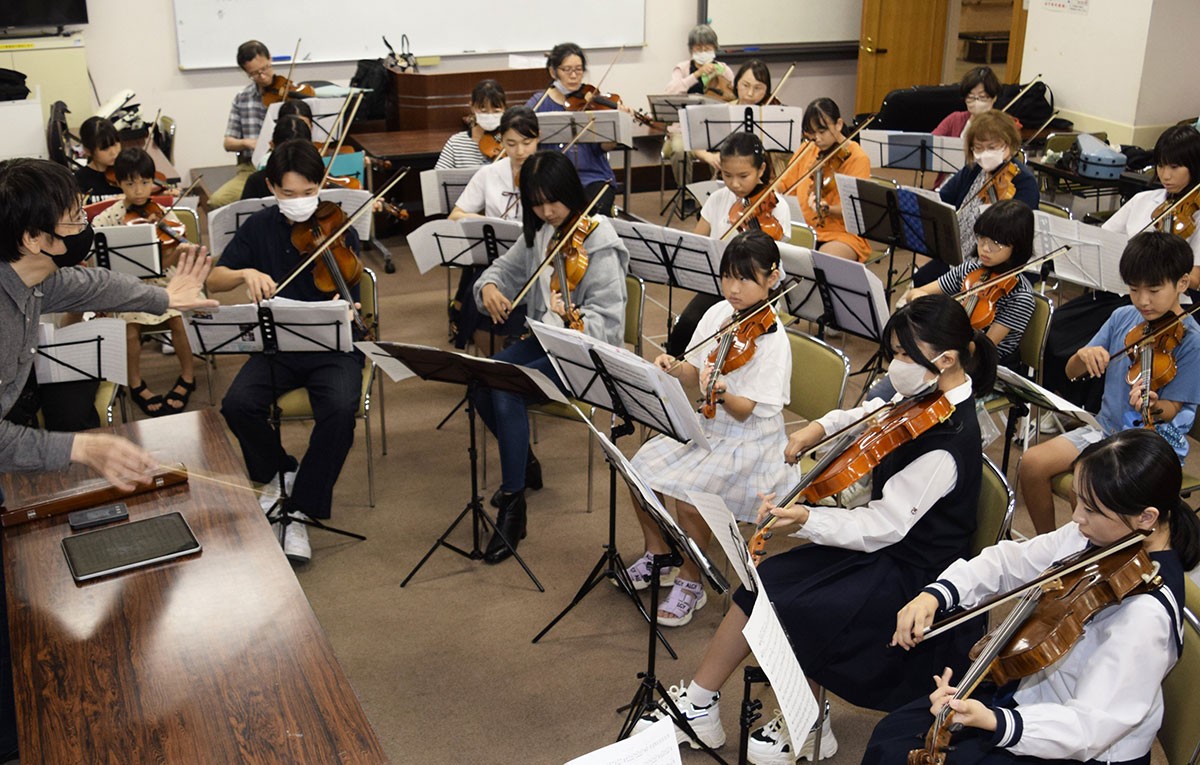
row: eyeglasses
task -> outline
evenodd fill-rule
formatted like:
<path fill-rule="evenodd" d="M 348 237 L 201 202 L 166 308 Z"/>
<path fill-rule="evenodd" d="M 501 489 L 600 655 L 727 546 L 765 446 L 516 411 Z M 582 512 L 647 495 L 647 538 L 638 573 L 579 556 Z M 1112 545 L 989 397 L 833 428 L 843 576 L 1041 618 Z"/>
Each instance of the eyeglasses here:
<path fill-rule="evenodd" d="M 248 78 L 255 80 L 263 78 L 268 76 L 273 77 L 273 67 L 269 65 L 267 66 L 252 72 L 246 72 Z"/>
<path fill-rule="evenodd" d="M 995 100 L 993 97 L 986 95 L 979 96 L 975 95 L 968 95 L 964 97 L 964 101 L 968 103 L 981 103 Z"/>
<path fill-rule="evenodd" d="M 980 251 L 994 252 L 1009 246 L 1009 245 L 1001 243 L 987 237 L 977 237 L 977 246 Z"/>
<path fill-rule="evenodd" d="M 571 67 L 558 67 L 557 71 L 564 74 L 580 74 L 585 71 L 584 67 L 580 66 L 575 66 Z"/>

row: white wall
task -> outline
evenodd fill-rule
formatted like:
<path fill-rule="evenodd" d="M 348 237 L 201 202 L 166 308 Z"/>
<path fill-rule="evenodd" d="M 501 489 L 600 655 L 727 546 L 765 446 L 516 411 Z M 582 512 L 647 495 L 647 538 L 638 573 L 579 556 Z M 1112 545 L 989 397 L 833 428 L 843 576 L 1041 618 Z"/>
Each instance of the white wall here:
<path fill-rule="evenodd" d="M 230 164 L 233 157 L 221 150 L 222 138 L 231 99 L 249 81 L 234 64 L 235 50 L 228 51 L 229 69 L 185 72 L 178 70 L 172 4 L 164 0 L 136 4 L 130 0 L 106 0 L 89 4 L 90 23 L 85 29 L 88 65 L 102 101 L 123 87 L 135 90 L 145 112 L 152 114 L 159 109 L 177 120 L 176 164 L 183 173 L 194 167 Z M 645 94 L 660 92 L 668 80 L 672 66 L 686 56 L 686 34 L 698 17 L 696 0 L 647 0 L 646 47 L 626 49 L 603 85 L 635 106 L 645 106 Z M 780 94 L 785 103 L 802 106 L 815 97 L 828 95 L 849 111 L 854 99 L 856 61 L 800 63 Z M 297 66 L 297 79 L 325 79 L 345 85 L 355 70 L 355 62 Z M 507 67 L 507 56 L 446 57 L 434 71 L 482 70 Z M 599 49 L 590 55 L 592 81 L 600 79 L 616 51 Z M 76 116 L 89 114 L 97 105 L 70 105 Z M 787 65 L 772 65 L 773 77 L 781 76 Z M 419 41 L 412 41 L 415 54 L 421 55 Z M 255 30 L 247 30 L 246 38 L 255 37 Z M 43 98 L 53 100 L 53 94 L 43 93 Z M 272 51 L 278 55 L 291 51 Z"/>

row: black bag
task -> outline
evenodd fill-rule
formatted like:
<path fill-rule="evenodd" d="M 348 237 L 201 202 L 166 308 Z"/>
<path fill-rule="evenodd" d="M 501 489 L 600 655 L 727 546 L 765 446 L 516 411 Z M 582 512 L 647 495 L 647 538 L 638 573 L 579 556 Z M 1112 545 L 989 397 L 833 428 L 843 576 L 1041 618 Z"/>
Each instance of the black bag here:
<path fill-rule="evenodd" d="M 380 120 L 386 118 L 386 106 L 391 76 L 385 67 L 382 59 L 365 59 L 358 61 L 356 72 L 350 81 L 350 87 L 364 88 L 363 101 L 356 115 L 356 120 Z"/>
<path fill-rule="evenodd" d="M 0 68 L 0 101 L 12 101 L 25 100 L 30 91 L 25 85 L 26 75 L 10 69 Z"/>
<path fill-rule="evenodd" d="M 1033 84 L 1023 96 L 1006 111 L 1020 121 L 1024 128 L 1036 129 L 1049 119 L 1054 111 L 1054 102 L 1053 93 L 1042 80 Z M 1021 85 L 1002 85 L 995 107 L 1001 110 L 1016 97 L 1025 86 Z"/>

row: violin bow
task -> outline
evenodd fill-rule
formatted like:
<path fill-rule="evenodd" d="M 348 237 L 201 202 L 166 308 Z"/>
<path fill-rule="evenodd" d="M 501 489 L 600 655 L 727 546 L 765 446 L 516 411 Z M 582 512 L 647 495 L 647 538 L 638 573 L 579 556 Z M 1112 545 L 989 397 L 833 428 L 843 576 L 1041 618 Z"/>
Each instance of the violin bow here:
<path fill-rule="evenodd" d="M 799 162 L 808 152 L 809 148 L 815 148 L 815 143 L 806 139 L 793 157 L 776 178 L 759 197 L 756 201 L 747 208 L 739 218 L 719 239 L 723 241 L 749 218 L 766 197 L 767 192 L 774 191 L 781 181 Z"/>
<path fill-rule="evenodd" d="M 973 608 L 946 618 L 926 628 L 922 639 L 932 638 L 987 612 L 1013 599 L 1024 596 L 1028 592 L 1045 584 L 1086 567 L 1110 554 L 1143 542 L 1148 532 L 1136 530 L 1107 546 L 1099 548 L 1075 562 L 1063 568 L 1044 572 L 1029 582 L 985 601 Z"/>
<path fill-rule="evenodd" d="M 329 179 L 333 163 L 333 158 L 337 157 L 343 145 L 348 132 L 345 126 L 352 122 L 356 114 L 363 97 L 361 92 L 356 99 L 348 117 L 345 122 L 340 128 L 340 135 L 332 157 L 326 167 L 320 186 L 323 187 L 325 183 Z M 335 121 L 335 128 L 339 128 L 338 124 Z"/>
<path fill-rule="evenodd" d="M 293 73 L 301 42 L 301 38 L 298 37 L 293 54 L 289 63 L 289 67 L 282 93 L 278 93 L 281 99 L 286 100 L 288 93 L 288 86 L 291 81 L 291 77 Z"/>
<path fill-rule="evenodd" d="M 1000 111 L 1007 113 L 1010 107 L 1017 102 L 1036 84 L 1040 81 L 1043 74 L 1039 73 L 1022 89 L 1018 93 L 1014 98 L 1009 101 Z"/>
<path fill-rule="evenodd" d="M 793 72 L 796 66 L 795 62 L 793 62 L 768 97 L 764 103 L 767 104 L 776 99 L 778 93 L 786 82 Z"/>
<path fill-rule="evenodd" d="M 518 305 L 542 273 L 571 238 L 569 235 L 564 234 L 561 240 L 543 260 L 536 269 L 511 303 L 510 310 Z M 606 182 L 585 209 L 571 224 L 572 228 L 588 216 L 604 194 L 608 190 L 609 186 Z"/>
<path fill-rule="evenodd" d="M 334 130 L 336 130 L 337 126 L 342 119 L 349 104 L 354 94 L 353 92 L 348 92 L 333 123 Z M 324 156 L 333 138 L 333 130 L 327 132 L 326 137 L 320 149 L 320 154 Z"/>
<path fill-rule="evenodd" d="M 601 78 L 593 87 L 599 92 L 601 86 L 611 72 L 616 63 L 622 55 L 625 49 L 625 45 L 621 45 L 617 52 L 614 56 Z"/>
<path fill-rule="evenodd" d="M 1070 250 L 1071 245 L 1062 245 L 1051 252 L 1033 259 L 1020 266 L 998 275 L 991 277 L 986 281 L 981 282 L 973 287 L 961 291 L 952 296 L 956 299 L 967 298 L 993 285 L 997 282 L 1023 273 L 1033 266 L 1047 262 Z"/>
<path fill-rule="evenodd" d="M 1164 220 L 1169 216 L 1185 201 L 1200 191 L 1200 182 L 1199 182 L 1184 194 L 1165 211 L 1140 229 L 1138 234 L 1148 230 L 1154 229 Z"/>
<path fill-rule="evenodd" d="M 694 344 L 675 359 L 674 363 L 664 371 L 670 372 L 686 361 L 686 356 L 701 348 L 709 342 L 720 337 L 726 332 L 735 331 L 746 321 L 755 315 L 765 307 L 770 306 L 785 296 L 794 289 L 800 286 L 801 281 L 795 281 L 777 295 L 759 302 L 743 310 L 733 317 L 733 321 L 717 330 L 702 340 Z"/>
<path fill-rule="evenodd" d="M 1052 113 L 1032 135 L 1022 143 L 1022 149 L 1032 143 L 1050 124 L 1058 116 L 1059 111 L 1055 109 Z"/>
<path fill-rule="evenodd" d="M 325 239 L 310 255 L 294 268 L 292 272 L 280 283 L 275 287 L 273 294 L 278 294 L 312 263 L 326 251 L 349 230 L 362 215 L 371 210 L 374 204 L 379 201 L 402 179 L 407 175 L 409 168 L 404 167 L 378 192 L 372 197 L 364 202 L 348 217 L 346 221 Z"/>
<path fill-rule="evenodd" d="M 595 122 L 595 118 L 593 115 L 578 133 L 561 149 L 561 153 L 565 154 L 582 138 L 584 134 L 590 131 Z"/>

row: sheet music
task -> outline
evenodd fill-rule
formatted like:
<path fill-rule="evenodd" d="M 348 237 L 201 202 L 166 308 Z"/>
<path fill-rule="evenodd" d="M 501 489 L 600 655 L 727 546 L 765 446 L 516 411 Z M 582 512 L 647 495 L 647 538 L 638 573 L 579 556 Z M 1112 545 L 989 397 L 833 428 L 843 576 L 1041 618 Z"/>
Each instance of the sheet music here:
<path fill-rule="evenodd" d="M 755 656 L 773 688 L 777 702 L 790 731 L 807 732 L 818 718 L 819 711 L 816 700 L 776 612 L 758 578 L 757 570 L 751 567 L 751 572 L 759 585 L 755 602 L 748 620 L 742 632 Z"/>
<path fill-rule="evenodd" d="M 613 143 L 628 147 L 632 147 L 632 116 L 624 111 L 616 110 L 605 110 L 601 111 L 555 111 L 537 112 L 540 132 L 540 144 L 544 148 L 551 144 L 566 144 L 577 138 L 576 143 Z"/>
<path fill-rule="evenodd" d="M 669 274 L 663 249 L 663 227 L 653 224 L 639 223 L 613 217 L 610 222 L 618 236 L 625 243 L 630 255 L 629 270 L 631 274 L 635 275 L 650 283 L 669 284 Z"/>
<path fill-rule="evenodd" d="M 1063 245 L 1069 245 L 1072 250 L 1054 258 L 1053 265 L 1055 275 L 1061 279 L 1090 288 L 1123 295 L 1129 289 L 1120 276 L 1119 262 L 1130 237 L 1125 234 L 1035 210 L 1035 256 L 1045 255 Z"/>
<path fill-rule="evenodd" d="M 701 293 L 721 296 L 719 270 L 724 250 L 727 245 L 726 241 L 674 229 L 664 229 L 665 239 L 665 253 L 672 267 L 675 283 L 680 287 Z"/>
<path fill-rule="evenodd" d="M 283 298 L 273 298 L 262 302 L 263 306 L 271 308 L 277 331 L 279 350 L 285 352 L 352 350 L 350 305 L 342 299 L 323 301 L 300 301 Z M 254 304 L 238 304 L 190 312 L 186 326 L 188 337 L 193 349 L 200 353 L 255 353 L 263 350 L 258 317 L 258 306 Z"/>
<path fill-rule="evenodd" d="M 1075 417 L 1090 426 L 1102 431 L 1100 423 L 1092 413 L 1087 411 L 1005 367 L 1001 366 L 997 368 L 997 387 L 1011 393 L 1014 398 L 1029 400 L 1040 408 L 1063 413 Z"/>
<path fill-rule="evenodd" d="M 689 490 L 686 496 L 700 514 L 712 532 L 743 587 L 752 592 L 758 592 L 759 581 L 754 571 L 747 544 L 741 534 L 735 517 L 719 495 Z"/>
<path fill-rule="evenodd" d="M 417 375 L 403 363 L 382 349 L 377 343 L 368 341 L 359 341 L 354 344 L 357 349 L 362 352 L 367 359 L 375 364 L 380 370 L 384 371 L 393 382 L 399 382 Z"/>
<path fill-rule="evenodd" d="M 690 105 L 726 103 L 720 99 L 705 96 L 701 94 L 689 93 L 685 94 L 674 94 L 648 95 L 647 98 L 654 120 L 671 124 L 679 123 L 683 118 L 683 110 Z"/>
<path fill-rule="evenodd" d="M 873 168 L 882 167 L 952 173 L 957 172 L 966 163 L 962 139 L 958 137 L 936 136 L 929 133 L 921 133 L 887 130 L 865 129 L 860 134 L 860 144 L 869 157 Z M 925 166 L 921 166 L 923 153 Z"/>
<path fill-rule="evenodd" d="M 426 216 L 450 213 L 472 177 L 473 177 L 480 167 L 466 168 L 431 169 L 420 172 L 423 208 Z"/>
<path fill-rule="evenodd" d="M 829 287 L 833 326 L 868 339 L 879 340 L 884 324 L 890 315 L 881 279 L 863 264 L 814 251 L 812 255 L 814 269 L 821 270 Z"/>
<path fill-rule="evenodd" d="M 99 267 L 106 267 L 113 271 L 142 279 L 157 278 L 163 276 L 160 247 L 155 225 L 150 224 L 136 224 L 113 226 L 95 226 L 92 247 L 88 257 L 89 261 Z"/>
<path fill-rule="evenodd" d="M 794 152 L 802 143 L 802 129 L 803 108 L 777 105 L 762 106 L 719 103 L 714 104 L 691 105 L 680 111 L 680 122 L 683 128 L 684 148 L 689 151 L 697 150 L 718 151 L 730 133 L 750 131 L 759 137 L 767 151 L 779 151 Z"/>
<path fill-rule="evenodd" d="M 664 716 L 650 727 L 635 735 L 569 761 L 566 765 L 681 765 L 682 761 L 673 721 L 669 716 Z"/>
<path fill-rule="evenodd" d="M 423 274 L 438 266 L 453 266 L 488 265 L 490 261 L 487 245 L 488 241 L 495 241 L 495 256 L 504 255 L 522 235 L 521 223 L 493 218 L 465 218 L 455 221 L 440 219 L 429 221 L 408 235 L 408 242 L 419 271 Z"/>
<path fill-rule="evenodd" d="M 834 180 L 839 194 L 839 198 L 851 203 L 843 203 L 843 209 L 842 214 L 845 228 L 850 233 L 861 236 L 867 228 L 863 215 L 862 205 L 856 201 L 859 199 L 858 177 L 835 173 Z"/>
<path fill-rule="evenodd" d="M 126 321 L 115 318 L 100 318 L 59 328 L 49 322 L 41 322 L 38 327 L 38 351 L 34 359 L 35 374 L 39 384 L 48 384 L 92 379 L 96 377 L 127 386 Z"/>

